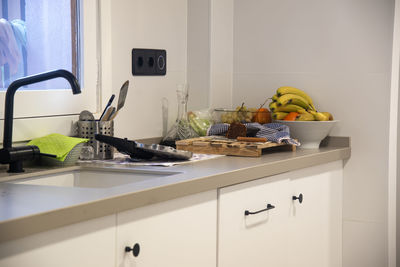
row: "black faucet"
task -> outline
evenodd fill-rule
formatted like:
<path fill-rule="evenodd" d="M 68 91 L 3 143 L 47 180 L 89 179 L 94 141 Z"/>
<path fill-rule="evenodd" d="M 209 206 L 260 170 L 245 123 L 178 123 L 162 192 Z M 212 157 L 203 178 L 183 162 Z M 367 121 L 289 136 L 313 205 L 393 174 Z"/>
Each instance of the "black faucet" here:
<path fill-rule="evenodd" d="M 26 146 L 12 147 L 13 112 L 14 98 L 15 93 L 20 87 L 56 78 L 65 78 L 70 83 L 73 94 L 77 94 L 81 93 L 80 86 L 74 75 L 68 71 L 60 69 L 25 77 L 18 79 L 11 83 L 7 90 L 5 100 L 4 134 L 3 139 L 3 147 L 0 151 L 0 164 L 9 164 L 9 168 L 8 172 L 23 172 L 23 161 L 32 159 L 41 154 L 38 146 Z"/>

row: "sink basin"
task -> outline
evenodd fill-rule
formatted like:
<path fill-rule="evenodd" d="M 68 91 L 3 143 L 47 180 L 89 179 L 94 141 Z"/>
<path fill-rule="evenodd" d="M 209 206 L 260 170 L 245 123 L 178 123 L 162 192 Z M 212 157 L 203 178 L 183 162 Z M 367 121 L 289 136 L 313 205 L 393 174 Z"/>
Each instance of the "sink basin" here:
<path fill-rule="evenodd" d="M 94 188 L 106 188 L 135 183 L 151 179 L 163 177 L 176 174 L 179 172 L 152 171 L 148 170 L 111 171 L 109 170 L 104 171 L 94 170 L 78 170 L 76 171 L 71 171 L 58 174 L 35 177 L 12 181 L 10 183 L 48 186 L 71 187 Z"/>

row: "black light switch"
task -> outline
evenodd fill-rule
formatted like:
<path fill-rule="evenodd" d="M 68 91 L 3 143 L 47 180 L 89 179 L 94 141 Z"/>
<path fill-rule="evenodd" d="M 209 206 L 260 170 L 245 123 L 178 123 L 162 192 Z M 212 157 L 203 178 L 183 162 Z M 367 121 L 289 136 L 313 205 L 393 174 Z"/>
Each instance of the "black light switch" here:
<path fill-rule="evenodd" d="M 145 49 L 133 48 L 132 51 L 132 75 L 137 76 L 166 75 L 167 61 L 166 54 L 166 50 L 154 49 Z"/>

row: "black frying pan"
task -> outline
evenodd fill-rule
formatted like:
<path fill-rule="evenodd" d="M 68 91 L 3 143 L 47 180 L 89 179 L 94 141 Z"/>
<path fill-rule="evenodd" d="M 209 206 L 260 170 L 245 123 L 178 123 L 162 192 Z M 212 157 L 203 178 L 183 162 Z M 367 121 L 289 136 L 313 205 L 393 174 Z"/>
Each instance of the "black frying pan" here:
<path fill-rule="evenodd" d="M 132 158 L 141 159 L 150 159 L 154 157 L 173 159 L 186 160 L 191 158 L 193 154 L 192 152 L 182 150 L 178 150 L 172 147 L 155 144 L 148 145 L 129 140 L 127 138 L 123 139 L 104 135 L 96 134 L 95 139 L 99 141 L 110 145 L 116 148 L 120 152 L 128 155 Z"/>

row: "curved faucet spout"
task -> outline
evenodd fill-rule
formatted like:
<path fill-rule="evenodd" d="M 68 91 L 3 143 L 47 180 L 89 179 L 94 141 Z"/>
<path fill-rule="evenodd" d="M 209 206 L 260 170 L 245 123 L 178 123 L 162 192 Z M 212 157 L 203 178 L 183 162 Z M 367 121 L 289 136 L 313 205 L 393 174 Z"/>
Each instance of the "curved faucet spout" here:
<path fill-rule="evenodd" d="M 61 69 L 47 72 L 25 77 L 18 79 L 11 83 L 6 92 L 5 105 L 4 129 L 3 144 L 3 148 L 11 148 L 12 144 L 13 115 L 14 97 L 15 93 L 19 88 L 23 86 L 40 82 L 56 78 L 63 78 L 67 80 L 70 84 L 72 89 L 73 94 L 78 94 L 81 92 L 79 83 L 74 75 L 70 72 L 66 70 Z"/>

